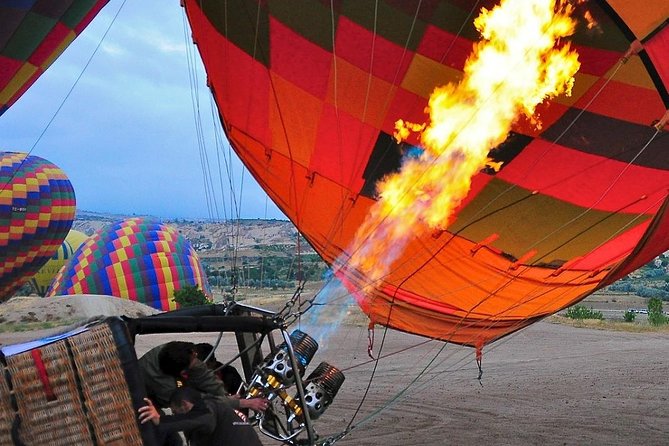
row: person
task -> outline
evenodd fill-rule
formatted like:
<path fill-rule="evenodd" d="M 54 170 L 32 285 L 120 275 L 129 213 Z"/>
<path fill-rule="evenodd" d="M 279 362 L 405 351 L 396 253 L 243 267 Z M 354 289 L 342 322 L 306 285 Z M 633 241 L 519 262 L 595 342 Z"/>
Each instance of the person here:
<path fill-rule="evenodd" d="M 194 342 L 172 341 L 153 348 L 139 359 L 139 365 L 149 399 L 160 408 L 169 407 L 170 395 L 181 385 L 187 385 L 202 393 L 224 398 L 232 409 L 251 409 L 257 412 L 263 412 L 268 406 L 268 400 L 264 398 L 241 399 L 237 397 L 231 397 L 223 382 L 216 377 L 212 370 L 207 367 L 198 357 Z"/>
<path fill-rule="evenodd" d="M 229 364 L 225 365 L 221 362 L 217 360 L 213 351 L 214 347 L 208 343 L 199 343 L 194 345 L 199 359 L 204 362 L 207 367 L 212 370 L 215 376 L 223 382 L 228 394 L 231 395 L 237 395 L 242 387 L 243 380 L 235 367 Z"/>
<path fill-rule="evenodd" d="M 156 409 L 150 399 L 145 399 L 147 404 L 139 409 L 139 419 L 142 424 L 152 422 L 155 426 L 160 438 L 170 438 L 180 431 L 184 433 L 191 446 L 216 446 L 239 445 L 258 446 L 262 445 L 256 432 L 250 424 L 242 419 L 223 399 L 210 395 L 203 395 L 189 387 L 180 387 L 173 392 L 170 399 L 170 405 L 173 415 L 165 415 Z"/>

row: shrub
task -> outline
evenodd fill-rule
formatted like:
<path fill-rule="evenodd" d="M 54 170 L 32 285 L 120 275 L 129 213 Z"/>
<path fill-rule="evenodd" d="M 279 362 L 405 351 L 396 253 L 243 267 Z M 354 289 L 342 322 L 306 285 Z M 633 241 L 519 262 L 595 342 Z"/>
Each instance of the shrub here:
<path fill-rule="evenodd" d="M 600 320 L 603 319 L 602 312 L 591 309 L 579 304 L 568 308 L 566 313 L 566 317 L 574 319 L 596 319 Z"/>
<path fill-rule="evenodd" d="M 196 286 L 186 286 L 178 290 L 175 290 L 174 295 L 174 301 L 182 307 L 189 307 L 209 304 L 211 303 L 203 292 Z"/>
<path fill-rule="evenodd" d="M 649 299 L 647 304 L 648 310 L 648 320 L 650 324 L 655 326 L 662 325 L 667 323 L 667 318 L 663 311 L 663 306 L 662 301 L 659 297 L 654 297 Z"/>
<path fill-rule="evenodd" d="M 637 314 L 633 311 L 627 310 L 624 314 L 624 321 L 627 322 L 634 322 L 636 315 Z"/>

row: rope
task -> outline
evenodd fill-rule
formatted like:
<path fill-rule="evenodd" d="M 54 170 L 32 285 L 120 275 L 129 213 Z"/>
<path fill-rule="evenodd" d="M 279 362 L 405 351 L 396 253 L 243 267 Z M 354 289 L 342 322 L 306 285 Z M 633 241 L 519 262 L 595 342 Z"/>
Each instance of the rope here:
<path fill-rule="evenodd" d="M 125 4 L 127 0 L 123 0 L 93 51 L 87 60 L 82 69 L 68 91 L 35 141 L 28 151 L 27 156 L 23 159 L 18 168 L 13 171 L 11 176 L 8 181 L 3 184 L 0 189 L 0 192 L 4 192 L 7 186 L 11 184 L 15 176 L 21 169 L 28 156 L 31 154 L 48 130 L 69 98 L 95 56 L 112 27 Z"/>

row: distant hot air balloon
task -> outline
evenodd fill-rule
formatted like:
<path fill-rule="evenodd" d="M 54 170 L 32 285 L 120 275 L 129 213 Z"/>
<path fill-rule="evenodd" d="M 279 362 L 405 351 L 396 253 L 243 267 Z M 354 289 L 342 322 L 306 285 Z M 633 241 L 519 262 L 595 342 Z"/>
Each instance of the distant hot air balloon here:
<path fill-rule="evenodd" d="M 0 152 L 0 302 L 9 299 L 16 290 L 54 255 L 70 230 L 75 214 L 75 195 L 71 184 L 63 171 L 48 161 L 36 156 L 28 155 L 24 153 Z"/>
<path fill-rule="evenodd" d="M 61 244 L 57 251 L 35 275 L 31 278 L 29 282 L 37 294 L 41 296 L 45 296 L 50 284 L 56 275 L 65 264 L 72 259 L 75 250 L 89 237 L 85 234 L 76 230 L 70 230 L 66 238 Z"/>
<path fill-rule="evenodd" d="M 174 291 L 187 286 L 196 286 L 211 298 L 210 287 L 198 256 L 191 244 L 171 226 L 142 218 L 130 218 L 113 224 L 98 231 L 86 240 L 75 252 L 72 259 L 57 275 L 48 291 L 47 296 L 79 294 L 98 294 L 114 296 L 140 302 L 157 309 L 166 311 L 176 309 L 177 306 L 173 299 Z"/>
<path fill-rule="evenodd" d="M 4 113 L 36 80 L 86 27 L 109 0 L 51 0 L 47 1 L 5 1 L 0 4 L 0 116 Z"/>
<path fill-rule="evenodd" d="M 393 137 L 398 119 L 425 123 L 428 99 L 436 87 L 463 80 L 465 63 L 481 36 L 472 24 L 484 5 L 488 10 L 497 2 L 465 0 L 421 1 L 318 1 L 290 2 L 276 1 L 206 2 L 187 0 L 183 3 L 224 127 L 233 148 L 263 188 L 327 262 L 336 266 L 335 272 L 373 322 L 453 343 L 482 346 L 574 303 L 641 266 L 669 248 L 669 142 L 666 126 L 669 115 L 669 1 L 655 0 L 641 3 L 631 0 L 585 2 L 577 7 L 578 25 L 570 40 L 581 61 L 571 96 L 556 96 L 536 108 L 541 127 L 527 119 L 515 120 L 509 138 L 489 151 L 492 167 L 476 171 L 469 188 L 448 219 L 438 222 L 439 230 L 421 230 L 426 222 L 419 215 L 402 247 L 389 241 L 379 247 L 378 262 L 388 261 L 387 272 L 374 278 L 350 261 L 367 248 L 355 238 L 378 201 L 377 183 L 400 169 L 403 159 L 424 155 L 417 139 L 399 145 Z M 497 64 L 497 83 L 486 86 L 491 103 L 500 89 L 513 82 L 525 64 Z M 483 130 L 485 123 L 473 129 L 466 127 L 490 110 L 483 101 L 461 130 Z M 430 201 L 432 189 L 421 190 L 416 183 L 417 201 Z M 389 235 L 379 223 L 377 235 Z M 403 213 L 413 219 L 412 209 Z"/>

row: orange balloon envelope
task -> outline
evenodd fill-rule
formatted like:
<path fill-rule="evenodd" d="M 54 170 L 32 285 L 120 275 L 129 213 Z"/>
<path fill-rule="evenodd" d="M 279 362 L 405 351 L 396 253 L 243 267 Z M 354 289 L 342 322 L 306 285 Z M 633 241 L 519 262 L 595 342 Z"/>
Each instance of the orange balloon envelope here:
<path fill-rule="evenodd" d="M 444 230 L 416 234 L 392 262 L 388 273 L 376 282 L 346 261 L 360 248 L 351 244 L 376 200 L 376 182 L 399 169 L 402 157 L 421 150 L 416 140 L 399 144 L 392 137 L 397 119 L 426 122 L 425 106 L 434 87 L 462 79 L 465 61 L 478 37 L 472 23 L 482 5 L 489 7 L 494 3 L 463 0 L 351 2 L 304 1 L 299 3 L 278 1 L 212 2 L 185 0 L 186 12 L 228 137 L 234 149 L 264 189 L 328 263 L 339 265 L 335 272 L 373 322 L 438 339 L 475 346 L 484 345 L 570 305 L 641 266 L 669 248 L 669 162 L 666 126 L 669 101 L 669 1 L 655 0 L 642 4 L 632 0 L 587 2 L 589 22 L 581 20 L 571 41 L 582 62 L 571 97 L 559 97 L 537 107 L 541 128 L 519 119 L 508 139 L 488 154 L 500 170 L 484 169 L 472 178 L 471 188 Z"/>

